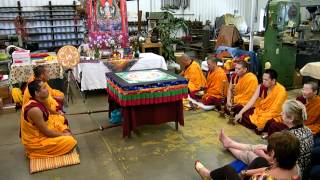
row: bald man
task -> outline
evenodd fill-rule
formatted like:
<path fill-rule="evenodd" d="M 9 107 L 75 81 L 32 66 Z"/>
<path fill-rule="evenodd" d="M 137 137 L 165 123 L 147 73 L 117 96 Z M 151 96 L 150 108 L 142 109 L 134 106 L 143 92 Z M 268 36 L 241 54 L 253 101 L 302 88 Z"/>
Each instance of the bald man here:
<path fill-rule="evenodd" d="M 215 57 L 211 56 L 209 56 L 208 58 L 207 56 L 207 61 L 209 70 L 206 83 L 205 92 L 204 96 L 202 97 L 202 101 L 204 105 L 213 105 L 218 106 L 222 104 L 226 95 L 227 85 L 228 80 L 226 74 L 222 68 L 218 66 L 217 62 L 221 62 L 221 60 Z"/>
<path fill-rule="evenodd" d="M 206 83 L 205 77 L 201 69 L 199 64 L 191 59 L 190 57 L 185 54 L 183 54 L 178 60 L 183 67 L 183 71 L 179 74 L 188 80 L 188 85 L 189 95 L 193 98 L 195 98 L 195 94 L 203 88 L 205 87 Z"/>

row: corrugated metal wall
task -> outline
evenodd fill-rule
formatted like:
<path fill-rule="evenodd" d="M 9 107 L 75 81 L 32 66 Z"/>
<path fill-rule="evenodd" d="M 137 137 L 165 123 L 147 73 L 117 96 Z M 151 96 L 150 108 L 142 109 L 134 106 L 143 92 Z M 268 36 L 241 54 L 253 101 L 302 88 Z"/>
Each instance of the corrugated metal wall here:
<path fill-rule="evenodd" d="M 196 20 L 194 19 L 200 20 L 204 22 L 207 20 L 214 21 L 216 17 L 220 16 L 226 13 L 230 13 L 232 14 L 236 13 L 238 15 L 244 16 L 248 25 L 250 25 L 251 0 L 190 0 L 190 7 L 184 10 L 180 10 L 176 11 L 176 14 L 185 14 L 183 17 L 186 19 Z M 140 0 L 140 9 L 144 12 L 157 12 L 161 11 L 161 0 Z M 137 1 L 128 1 L 127 4 L 129 20 L 137 20 Z M 20 0 L 22 6 L 37 6 L 48 5 L 49 0 Z M 0 7 L 7 6 L 16 6 L 18 1 L 14 0 L 0 0 Z M 51 0 L 52 4 L 55 5 L 72 4 L 74 0 Z M 264 6 L 267 0 L 257 0 L 259 8 Z"/>
<path fill-rule="evenodd" d="M 238 11 L 238 15 L 244 16 L 248 24 L 250 20 L 251 0 L 190 0 L 190 7 L 184 10 L 185 11 L 179 10 L 175 13 L 180 14 L 186 14 L 184 17 L 187 19 L 195 20 L 194 19 L 200 20 L 204 22 L 208 20 L 214 21 L 215 18 L 224 14 L 229 13 L 234 14 L 235 10 Z M 144 12 L 157 12 L 161 11 L 161 0 L 140 0 L 140 9 Z M 22 6 L 37 6 L 48 5 L 49 0 L 20 0 Z M 137 10 L 137 1 L 128 1 L 128 6 L 127 4 L 129 15 L 134 16 Z M 14 0 L 0 0 L 0 7 L 9 6 L 16 6 L 18 1 Z M 55 5 L 72 4 L 74 0 L 51 0 L 52 4 Z M 133 16 L 132 19 L 136 19 Z"/>
<path fill-rule="evenodd" d="M 20 0 L 21 6 L 39 6 L 48 5 L 49 3 L 49 1 L 47 0 Z M 0 0 L 0 7 L 17 6 L 17 1 L 15 0 Z M 68 4 L 68 5 L 72 4 L 74 0 L 51 0 L 52 4 L 55 5 L 63 5 Z M 76 0 L 75 0 L 76 2 L 78 1 Z"/>
<path fill-rule="evenodd" d="M 251 0 L 190 0 L 190 7 L 184 10 L 179 10 L 175 12 L 181 16 L 183 16 L 179 14 L 185 14 L 183 17 L 186 19 L 196 20 L 194 19 L 200 20 L 204 22 L 208 20 L 214 21 L 216 17 L 220 16 L 226 13 L 234 14 L 236 10 L 238 15 L 244 16 L 247 22 L 250 22 Z M 161 11 L 161 0 L 140 0 L 140 9 L 144 12 L 157 12 Z M 127 6 L 130 13 L 137 11 L 137 1 L 129 1 Z"/>
<path fill-rule="evenodd" d="M 250 6 L 251 3 L 249 3 L 249 6 L 246 6 L 246 2 L 251 2 L 248 0 L 190 0 L 190 7 L 189 7 L 183 11 L 181 10 L 177 11 L 177 14 L 188 14 L 187 16 L 183 16 L 187 19 L 191 19 L 192 20 L 196 19 L 204 22 L 208 20 L 214 21 L 215 18 L 222 15 L 226 13 L 229 13 L 234 14 L 235 10 L 239 12 L 239 14 L 246 17 L 246 11 L 250 12 L 251 11 L 245 8 Z M 160 11 L 161 5 L 161 1 L 157 0 L 153 0 L 152 12 L 153 11 Z"/>

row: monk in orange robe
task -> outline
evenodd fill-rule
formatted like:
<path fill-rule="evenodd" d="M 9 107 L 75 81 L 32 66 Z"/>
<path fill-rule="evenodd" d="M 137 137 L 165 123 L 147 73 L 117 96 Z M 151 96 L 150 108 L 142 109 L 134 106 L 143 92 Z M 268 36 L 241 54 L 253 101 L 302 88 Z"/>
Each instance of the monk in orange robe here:
<path fill-rule="evenodd" d="M 297 97 L 297 100 L 301 102 L 306 106 L 307 116 L 307 120 L 304 121 L 304 125 L 305 125 L 312 131 L 313 135 L 318 135 L 320 132 L 320 97 L 318 96 L 317 95 L 318 87 L 317 83 L 313 82 L 309 82 L 304 84 L 302 91 L 302 96 Z M 273 122 L 269 124 L 268 134 L 269 136 L 275 132 L 282 131 L 280 130 L 288 129 L 288 126 L 281 122 Z"/>
<path fill-rule="evenodd" d="M 194 97 L 196 93 L 205 87 L 205 83 L 206 83 L 205 77 L 198 63 L 190 59 L 191 58 L 184 54 L 179 58 L 180 63 L 184 68 L 184 70 L 179 74 L 188 80 L 188 85 L 189 93 L 191 97 Z"/>
<path fill-rule="evenodd" d="M 226 74 L 222 68 L 217 65 L 218 62 L 222 62 L 217 58 L 212 56 L 208 56 L 210 57 L 207 57 L 207 61 L 209 70 L 207 77 L 205 92 L 205 93 L 202 97 L 202 101 L 204 105 L 211 105 L 220 106 L 224 101 L 225 95 L 226 97 L 226 92 L 228 84 L 228 80 Z"/>
<path fill-rule="evenodd" d="M 63 103 L 64 95 L 61 91 L 51 88 L 47 82 L 49 79 L 49 73 L 48 69 L 43 66 L 37 66 L 33 69 L 34 73 L 34 76 L 31 77 L 28 82 L 30 82 L 36 79 L 38 80 L 42 80 L 47 89 L 49 93 L 49 97 L 48 97 L 46 102 L 45 103 L 49 109 L 51 113 L 61 111 Z M 28 88 L 26 88 L 24 92 L 23 99 L 23 105 L 27 103 L 31 98 L 31 96 L 28 90 Z"/>
<path fill-rule="evenodd" d="M 45 84 L 41 80 L 36 80 L 29 83 L 28 89 L 32 97 L 30 101 L 23 106 L 21 113 L 20 127 L 21 139 L 23 145 L 24 145 L 27 155 L 30 159 L 35 158 L 53 157 L 58 156 L 65 154 L 69 152 L 75 148 L 77 142 L 72 135 L 67 125 L 64 120 L 64 116 L 51 116 L 49 111 L 45 104 L 49 95 L 48 91 Z"/>
<path fill-rule="evenodd" d="M 303 96 L 298 97 L 297 100 L 298 100 L 305 104 L 307 112 L 307 120 L 303 123 L 308 127 L 309 127 L 313 134 L 315 135 L 320 133 L 320 97 L 318 96 L 317 95 L 318 87 L 317 83 L 313 82 L 309 82 L 305 84 L 304 85 L 302 91 Z"/>
<path fill-rule="evenodd" d="M 277 72 L 272 69 L 267 69 L 263 75 L 263 84 L 259 85 L 254 94 L 249 101 L 235 117 L 235 120 L 239 120 L 241 124 L 251 129 L 255 129 L 257 134 L 259 134 L 264 131 L 268 131 L 264 129 L 266 124 L 269 121 L 281 122 L 282 120 L 281 118 L 282 106 L 287 98 L 287 93 L 285 88 L 281 84 L 276 81 L 277 77 Z"/>
<path fill-rule="evenodd" d="M 235 68 L 235 72 L 232 76 L 230 80 L 227 97 L 227 108 L 229 109 L 233 108 L 232 109 L 235 114 L 239 113 L 242 108 L 248 103 L 251 97 L 252 97 L 258 86 L 258 82 L 257 78 L 253 73 L 249 72 L 248 71 L 248 63 L 244 61 L 240 61 L 236 63 Z M 232 99 L 233 97 L 233 101 L 232 103 Z"/>

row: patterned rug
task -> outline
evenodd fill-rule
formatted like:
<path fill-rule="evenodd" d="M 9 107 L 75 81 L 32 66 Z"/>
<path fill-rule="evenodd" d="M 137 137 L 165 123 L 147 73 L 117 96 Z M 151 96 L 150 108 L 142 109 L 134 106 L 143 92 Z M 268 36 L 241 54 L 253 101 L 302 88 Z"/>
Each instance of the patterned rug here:
<path fill-rule="evenodd" d="M 56 157 L 44 158 L 34 159 L 30 159 L 30 173 L 35 173 L 37 172 L 49 170 L 72 165 L 80 164 L 80 158 L 78 152 L 75 150 L 73 150 L 73 151 L 67 154 L 60 156 Z"/>

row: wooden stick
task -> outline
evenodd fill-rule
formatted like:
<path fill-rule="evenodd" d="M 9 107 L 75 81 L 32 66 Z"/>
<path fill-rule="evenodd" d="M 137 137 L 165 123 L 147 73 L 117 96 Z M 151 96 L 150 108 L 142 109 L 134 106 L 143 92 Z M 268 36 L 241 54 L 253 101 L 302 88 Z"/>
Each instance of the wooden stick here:
<path fill-rule="evenodd" d="M 73 135 L 80 135 L 89 133 L 99 131 L 103 131 L 104 129 L 108 129 L 120 126 L 123 124 L 121 122 L 120 124 L 116 124 L 112 125 L 101 126 L 97 128 L 90 130 L 82 132 L 76 133 Z"/>
<path fill-rule="evenodd" d="M 235 122 L 235 113 L 233 108 L 234 106 L 234 99 L 235 89 L 235 85 L 236 84 L 232 83 L 231 92 L 231 96 L 230 100 L 231 102 L 231 106 L 229 110 L 230 112 L 229 120 L 228 123 L 233 125 L 237 124 Z"/>
<path fill-rule="evenodd" d="M 85 112 L 73 113 L 68 113 L 64 115 L 71 115 L 69 116 L 74 115 L 87 114 L 91 115 L 90 114 L 94 113 L 109 112 L 109 110 L 99 110 L 91 111 L 89 110 Z"/>
<path fill-rule="evenodd" d="M 223 86 L 222 97 L 222 101 L 221 108 L 219 112 L 220 117 L 225 118 L 225 110 L 224 112 L 225 104 L 225 99 L 224 101 L 225 97 L 225 93 L 226 83 L 228 81 L 224 80 L 223 81 Z"/>

